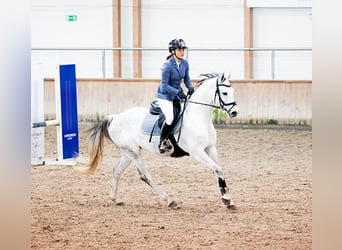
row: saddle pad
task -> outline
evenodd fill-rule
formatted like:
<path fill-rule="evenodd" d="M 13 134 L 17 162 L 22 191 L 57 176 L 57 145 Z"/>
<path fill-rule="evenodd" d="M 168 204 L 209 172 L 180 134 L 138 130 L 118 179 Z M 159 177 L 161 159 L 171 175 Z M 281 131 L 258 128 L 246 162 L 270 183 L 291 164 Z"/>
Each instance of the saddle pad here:
<path fill-rule="evenodd" d="M 142 123 L 141 128 L 142 133 L 146 135 L 151 135 L 151 134 L 153 128 L 153 133 L 152 135 L 155 136 L 160 136 L 161 129 L 160 128 L 156 123 L 159 118 L 159 115 L 152 115 L 151 113 L 147 113 Z M 180 118 L 174 127 L 171 132 L 173 134 L 177 132 L 180 126 Z M 154 125 L 155 125 L 154 130 L 153 127 Z"/>

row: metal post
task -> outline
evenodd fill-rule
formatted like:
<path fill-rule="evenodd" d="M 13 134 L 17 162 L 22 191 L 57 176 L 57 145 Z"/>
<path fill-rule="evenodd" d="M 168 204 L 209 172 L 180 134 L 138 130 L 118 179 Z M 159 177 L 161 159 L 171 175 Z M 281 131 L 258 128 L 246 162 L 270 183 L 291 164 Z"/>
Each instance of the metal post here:
<path fill-rule="evenodd" d="M 102 77 L 105 78 L 106 76 L 106 68 L 105 70 L 106 65 L 105 50 L 102 50 Z"/>
<path fill-rule="evenodd" d="M 272 50 L 271 57 L 271 70 L 272 80 L 276 79 L 275 78 L 275 50 Z"/>

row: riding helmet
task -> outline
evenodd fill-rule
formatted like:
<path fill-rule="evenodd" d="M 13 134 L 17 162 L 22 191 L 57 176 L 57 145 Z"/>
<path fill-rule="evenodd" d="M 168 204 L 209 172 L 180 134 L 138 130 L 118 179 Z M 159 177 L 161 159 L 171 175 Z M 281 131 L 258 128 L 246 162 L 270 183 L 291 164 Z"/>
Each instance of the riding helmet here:
<path fill-rule="evenodd" d="M 170 41 L 168 46 L 170 54 L 173 50 L 178 49 L 186 49 L 188 48 L 185 43 L 183 39 L 174 39 Z"/>

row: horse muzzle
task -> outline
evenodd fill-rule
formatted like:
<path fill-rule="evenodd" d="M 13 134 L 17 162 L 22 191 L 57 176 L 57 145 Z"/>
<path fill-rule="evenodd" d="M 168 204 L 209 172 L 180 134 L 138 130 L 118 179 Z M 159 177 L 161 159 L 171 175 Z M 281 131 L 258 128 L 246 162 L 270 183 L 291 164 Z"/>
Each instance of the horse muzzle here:
<path fill-rule="evenodd" d="M 237 116 L 238 114 L 238 112 L 237 111 L 233 111 L 232 113 L 231 111 L 230 117 L 233 118 Z"/>
<path fill-rule="evenodd" d="M 234 105 L 231 109 L 227 110 L 227 112 L 230 118 L 233 118 L 237 116 L 239 112 L 238 107 L 237 105 Z"/>

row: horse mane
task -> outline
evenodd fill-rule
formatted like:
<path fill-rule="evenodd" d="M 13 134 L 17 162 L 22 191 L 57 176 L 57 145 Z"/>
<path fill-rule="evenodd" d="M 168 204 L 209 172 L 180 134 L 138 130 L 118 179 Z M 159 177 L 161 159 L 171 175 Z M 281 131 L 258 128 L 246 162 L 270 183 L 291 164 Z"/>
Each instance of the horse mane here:
<path fill-rule="evenodd" d="M 203 73 L 205 74 L 200 74 L 201 77 L 205 77 L 201 79 L 196 83 L 197 88 L 198 87 L 201 86 L 205 81 L 219 76 L 219 74 L 217 73 Z"/>

